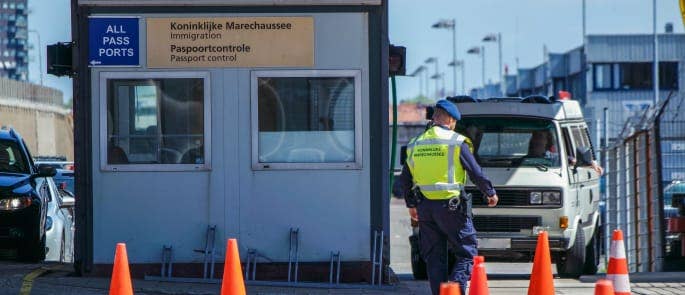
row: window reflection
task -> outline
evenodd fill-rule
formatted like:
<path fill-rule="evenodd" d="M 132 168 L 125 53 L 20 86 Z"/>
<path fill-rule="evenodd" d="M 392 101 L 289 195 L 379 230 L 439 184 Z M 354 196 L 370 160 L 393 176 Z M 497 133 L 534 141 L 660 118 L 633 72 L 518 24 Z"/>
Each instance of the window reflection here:
<path fill-rule="evenodd" d="M 166 78 L 168 79 L 134 79 L 108 80 L 109 92 L 107 106 L 107 159 L 109 164 L 204 164 L 204 98 L 203 79 Z"/>
<path fill-rule="evenodd" d="M 354 99 L 355 93 L 354 77 L 261 77 L 257 79 L 258 87 L 258 120 L 259 142 L 258 147 L 259 163 L 322 163 L 351 162 L 355 161 L 354 133 L 355 127 Z"/>

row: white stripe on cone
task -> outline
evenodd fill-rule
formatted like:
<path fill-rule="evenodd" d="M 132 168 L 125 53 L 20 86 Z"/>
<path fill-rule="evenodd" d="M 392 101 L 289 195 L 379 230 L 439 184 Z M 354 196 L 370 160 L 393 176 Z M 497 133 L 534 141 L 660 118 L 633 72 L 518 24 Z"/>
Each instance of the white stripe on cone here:
<path fill-rule="evenodd" d="M 629 275 L 627 274 L 607 274 L 605 279 L 612 281 L 614 288 L 615 293 L 621 293 L 625 292 L 629 293 L 631 292 L 630 288 Z"/>
<path fill-rule="evenodd" d="M 610 257 L 622 259 L 625 259 L 626 257 L 623 241 L 612 241 L 611 246 L 610 253 Z"/>

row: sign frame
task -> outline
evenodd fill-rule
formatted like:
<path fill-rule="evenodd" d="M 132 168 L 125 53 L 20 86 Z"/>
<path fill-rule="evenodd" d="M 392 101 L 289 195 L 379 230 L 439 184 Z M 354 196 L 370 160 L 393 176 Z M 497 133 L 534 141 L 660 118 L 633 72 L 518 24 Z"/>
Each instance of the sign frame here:
<path fill-rule="evenodd" d="M 142 17 L 134 15 L 89 15 L 88 18 L 89 23 L 88 34 L 89 39 L 88 50 L 88 59 L 87 66 L 90 68 L 141 68 L 142 66 L 141 57 L 142 59 L 141 50 L 141 40 L 141 29 L 145 29 L 141 25 L 141 21 Z M 136 60 L 136 64 L 95 64 L 91 57 L 92 43 L 92 38 L 90 22 L 91 19 L 136 19 L 137 23 L 136 43 L 135 54 L 137 58 Z"/>

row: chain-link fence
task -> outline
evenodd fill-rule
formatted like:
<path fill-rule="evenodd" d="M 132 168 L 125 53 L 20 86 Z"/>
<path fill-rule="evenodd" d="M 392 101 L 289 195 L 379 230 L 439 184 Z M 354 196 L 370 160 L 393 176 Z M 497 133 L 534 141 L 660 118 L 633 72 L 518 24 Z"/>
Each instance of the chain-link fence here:
<path fill-rule="evenodd" d="M 603 156 L 606 161 L 605 188 L 605 204 L 606 208 L 604 240 L 608 243 L 611 239 L 611 230 L 620 228 L 624 233 L 629 272 L 641 272 L 660 271 L 664 270 L 665 222 L 663 191 L 665 184 L 673 180 L 669 172 L 675 161 L 682 161 L 684 154 L 671 158 L 662 156 L 662 143 L 664 139 L 685 143 L 685 126 L 677 124 L 683 97 L 670 97 L 638 116 L 631 118 L 625 125 L 619 137 L 608 147 L 603 150 Z M 665 125 L 668 129 L 661 129 Z"/>

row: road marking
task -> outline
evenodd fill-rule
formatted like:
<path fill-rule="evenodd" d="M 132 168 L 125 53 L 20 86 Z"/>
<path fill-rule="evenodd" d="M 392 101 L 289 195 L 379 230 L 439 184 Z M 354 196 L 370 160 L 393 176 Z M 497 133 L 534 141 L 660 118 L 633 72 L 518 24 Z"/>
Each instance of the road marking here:
<path fill-rule="evenodd" d="M 23 278 L 22 287 L 21 287 L 19 295 L 29 295 L 31 292 L 33 281 L 38 277 L 50 270 L 49 268 L 41 267 L 34 270 Z"/>

